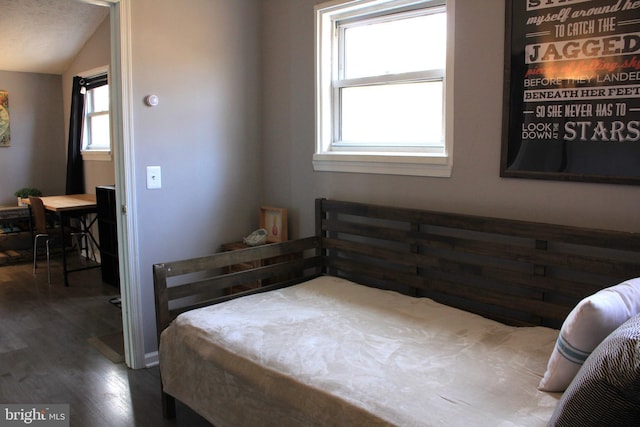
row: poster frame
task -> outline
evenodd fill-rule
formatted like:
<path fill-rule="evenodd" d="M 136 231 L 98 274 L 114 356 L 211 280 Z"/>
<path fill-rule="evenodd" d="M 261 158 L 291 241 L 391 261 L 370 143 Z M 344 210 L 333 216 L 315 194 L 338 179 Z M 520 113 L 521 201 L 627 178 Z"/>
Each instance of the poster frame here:
<path fill-rule="evenodd" d="M 514 22 L 514 2 L 525 2 L 530 0 L 505 0 L 504 82 L 503 91 L 503 114 L 500 168 L 500 176 L 504 178 L 517 178 L 551 180 L 622 184 L 640 185 L 640 167 L 637 175 L 631 176 L 627 175 L 605 174 L 587 169 L 576 172 L 539 170 L 524 168 L 514 169 L 515 146 L 519 148 L 523 143 L 520 139 L 520 146 L 513 136 L 517 133 L 525 120 L 515 120 L 514 117 L 523 117 L 525 102 L 519 90 L 524 92 L 524 77 L 511 66 L 518 54 L 524 56 L 523 51 L 518 52 L 519 46 L 514 40 L 516 36 L 523 37 L 525 22 Z M 518 91 L 513 90 L 514 84 L 519 87 Z M 578 3 L 584 3 L 584 0 L 574 0 Z M 636 143 L 640 148 L 640 140 Z M 598 159 L 594 158 L 593 163 Z"/>

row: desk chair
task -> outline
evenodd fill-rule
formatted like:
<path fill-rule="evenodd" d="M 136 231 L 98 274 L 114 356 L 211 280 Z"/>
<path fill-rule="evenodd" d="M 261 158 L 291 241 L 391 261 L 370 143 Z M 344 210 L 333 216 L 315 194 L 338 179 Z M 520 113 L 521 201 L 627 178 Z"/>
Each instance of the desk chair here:
<path fill-rule="evenodd" d="M 50 264 L 50 241 L 59 238 L 64 243 L 61 228 L 52 228 L 47 226 L 46 211 L 42 200 L 38 197 L 30 196 L 29 199 L 34 221 L 33 222 L 34 241 L 33 244 L 33 274 L 36 275 L 37 263 L 37 251 L 39 238 L 45 238 L 47 265 L 48 284 L 51 285 Z M 74 231 L 69 234 L 77 238 L 81 237 L 86 239 L 87 233 L 82 231 Z M 91 247 L 94 259 L 95 255 Z M 87 254 L 88 257 L 88 249 Z"/>

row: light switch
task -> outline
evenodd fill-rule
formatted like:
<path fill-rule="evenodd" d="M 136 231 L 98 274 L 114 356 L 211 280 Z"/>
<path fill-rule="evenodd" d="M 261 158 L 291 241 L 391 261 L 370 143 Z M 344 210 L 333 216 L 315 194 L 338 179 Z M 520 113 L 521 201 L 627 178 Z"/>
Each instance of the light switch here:
<path fill-rule="evenodd" d="M 147 189 L 161 189 L 161 166 L 147 166 L 146 170 L 147 174 Z"/>

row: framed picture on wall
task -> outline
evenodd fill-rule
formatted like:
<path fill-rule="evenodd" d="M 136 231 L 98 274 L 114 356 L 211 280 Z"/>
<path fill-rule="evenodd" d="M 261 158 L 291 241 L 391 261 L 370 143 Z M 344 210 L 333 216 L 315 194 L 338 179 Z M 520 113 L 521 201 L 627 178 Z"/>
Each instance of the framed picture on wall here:
<path fill-rule="evenodd" d="M 272 243 L 285 241 L 288 239 L 287 226 L 287 209 L 267 206 L 261 206 L 259 213 L 259 227 L 267 230 L 267 242 Z"/>
<path fill-rule="evenodd" d="M 506 16 L 503 127 L 501 161 L 501 177 L 552 179 L 627 184 L 640 184 L 640 22 L 637 9 L 622 0 L 506 0 Z"/>
<path fill-rule="evenodd" d="M 9 111 L 9 96 L 7 91 L 0 90 L 0 147 L 7 147 L 11 146 L 10 122 Z"/>

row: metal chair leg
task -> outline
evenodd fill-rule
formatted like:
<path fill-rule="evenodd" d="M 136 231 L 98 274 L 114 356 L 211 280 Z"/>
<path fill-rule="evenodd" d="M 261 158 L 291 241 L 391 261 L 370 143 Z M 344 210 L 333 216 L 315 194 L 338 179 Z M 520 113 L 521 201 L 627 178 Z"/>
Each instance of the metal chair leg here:
<path fill-rule="evenodd" d="M 34 276 L 36 274 L 37 264 L 37 256 L 38 240 L 43 237 L 48 238 L 48 234 L 37 234 L 34 239 L 33 250 L 33 272 Z"/>
<path fill-rule="evenodd" d="M 34 240 L 33 251 L 33 266 L 32 271 L 33 269 L 33 275 L 37 274 L 36 273 L 37 263 L 36 259 L 37 257 L 37 244 L 38 236 L 36 236 Z"/>
<path fill-rule="evenodd" d="M 46 247 L 47 267 L 48 284 L 51 285 L 50 264 L 50 240 L 48 234 L 37 234 L 34 239 L 33 252 L 33 274 L 36 275 L 37 265 L 37 255 L 38 239 L 43 237 L 46 238 L 45 243 Z"/>
<path fill-rule="evenodd" d="M 48 285 L 51 286 L 50 264 L 50 249 L 49 245 L 50 239 L 47 239 L 46 242 L 46 247 L 47 265 Z"/>

